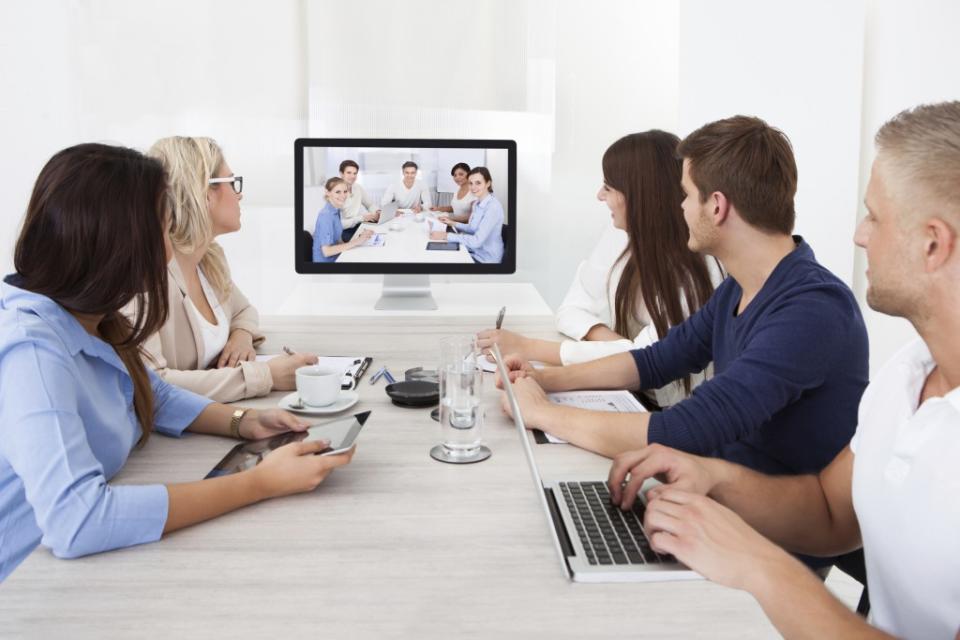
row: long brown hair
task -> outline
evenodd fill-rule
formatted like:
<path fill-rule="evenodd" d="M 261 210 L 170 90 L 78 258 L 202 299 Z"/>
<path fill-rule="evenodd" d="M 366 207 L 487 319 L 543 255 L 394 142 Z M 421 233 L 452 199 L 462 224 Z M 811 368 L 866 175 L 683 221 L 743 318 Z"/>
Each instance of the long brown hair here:
<path fill-rule="evenodd" d="M 142 429 L 140 444 L 146 441 L 153 426 L 153 392 L 140 352 L 140 345 L 163 325 L 168 314 L 166 257 L 163 239 L 166 202 L 165 173 L 161 163 L 131 149 L 98 144 L 83 144 L 65 149 L 53 156 L 41 170 L 32 193 L 21 232 L 16 244 L 14 261 L 21 288 L 49 297 L 69 311 L 105 316 L 97 327 L 101 337 L 114 348 L 127 369 L 134 386 L 134 408 Z M 135 298 L 137 313 L 132 323 L 119 311 Z"/>
<path fill-rule="evenodd" d="M 682 162 L 675 154 L 679 139 L 673 134 L 657 129 L 625 136 L 612 144 L 603 155 L 602 166 L 605 184 L 622 193 L 625 200 L 628 244 L 617 261 L 625 263 L 615 296 L 615 332 L 632 338 L 638 306 L 637 297 L 641 296 L 659 337 L 663 339 L 670 327 L 681 323 L 685 319 L 684 305 L 689 315 L 702 307 L 713 293 L 711 277 L 703 257 L 687 249 L 688 231 L 683 219 L 681 206 L 684 196 L 681 186 Z M 684 380 L 685 390 L 689 393 L 692 381 L 689 377 Z"/>

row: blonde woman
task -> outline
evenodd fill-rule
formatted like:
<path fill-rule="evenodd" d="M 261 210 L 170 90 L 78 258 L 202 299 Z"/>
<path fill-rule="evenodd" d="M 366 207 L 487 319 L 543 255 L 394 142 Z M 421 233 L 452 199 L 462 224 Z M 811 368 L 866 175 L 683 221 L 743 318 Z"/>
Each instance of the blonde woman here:
<path fill-rule="evenodd" d="M 173 219 L 169 233 L 174 255 L 168 264 L 168 292 L 169 315 L 164 325 L 143 344 L 150 364 L 167 381 L 222 403 L 265 395 L 272 390 L 291 390 L 295 388 L 294 372 L 298 367 L 317 362 L 316 356 L 308 354 L 280 355 L 266 362 L 257 362 L 255 348 L 264 340 L 258 328 L 259 314 L 232 281 L 223 250 L 215 240 L 217 236 L 239 230 L 243 179 L 233 173 L 217 143 L 210 138 L 170 137 L 157 141 L 147 154 L 162 162 L 168 177 Z"/>

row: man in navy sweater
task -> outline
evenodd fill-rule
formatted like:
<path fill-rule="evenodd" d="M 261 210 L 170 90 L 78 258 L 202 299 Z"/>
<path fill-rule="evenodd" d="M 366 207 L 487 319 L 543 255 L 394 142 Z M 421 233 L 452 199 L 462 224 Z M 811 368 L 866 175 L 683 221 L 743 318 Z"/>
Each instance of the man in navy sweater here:
<path fill-rule="evenodd" d="M 646 348 L 580 364 L 535 370 L 519 357 L 506 357 L 526 426 L 540 429 L 608 457 L 655 442 L 688 452 L 722 458 L 767 473 L 801 473 L 821 470 L 850 440 L 857 424 L 857 406 L 868 381 L 868 342 L 862 317 L 851 290 L 819 263 L 804 239 L 792 236 L 797 172 L 791 146 L 783 133 L 757 118 L 739 116 L 707 124 L 683 140 L 677 150 L 683 158 L 684 217 L 690 230 L 689 249 L 719 258 L 729 275 L 702 309 L 669 331 L 662 340 Z M 652 389 L 704 369 L 712 361 L 715 375 L 695 389 L 689 398 L 662 412 L 623 414 L 583 410 L 551 403 L 544 392 L 583 389 Z"/>

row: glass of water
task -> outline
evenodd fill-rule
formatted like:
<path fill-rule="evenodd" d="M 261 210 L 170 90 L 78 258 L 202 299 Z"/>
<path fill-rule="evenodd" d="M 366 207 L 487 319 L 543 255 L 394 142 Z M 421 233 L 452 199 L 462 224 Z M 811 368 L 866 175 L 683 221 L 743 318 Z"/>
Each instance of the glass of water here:
<path fill-rule="evenodd" d="M 482 403 L 482 389 L 483 373 L 478 361 L 480 351 L 473 336 L 458 336 L 442 339 L 438 370 L 440 398 L 440 429 L 441 443 L 431 450 L 431 456 L 441 461 L 453 463 L 467 463 L 478 462 L 491 456 L 490 450 L 481 444 L 484 410 Z"/>

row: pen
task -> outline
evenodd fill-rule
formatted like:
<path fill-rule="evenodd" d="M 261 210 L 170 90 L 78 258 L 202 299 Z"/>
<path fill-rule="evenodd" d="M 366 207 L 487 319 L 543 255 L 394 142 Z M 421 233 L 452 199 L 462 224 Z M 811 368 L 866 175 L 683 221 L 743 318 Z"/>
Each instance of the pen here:
<path fill-rule="evenodd" d="M 496 328 L 497 330 L 501 329 L 502 324 L 504 319 L 506 307 L 504 305 L 500 310 L 497 317 L 496 324 Z"/>
<path fill-rule="evenodd" d="M 357 371 L 354 377 L 357 382 L 364 374 L 367 370 L 372 361 L 372 358 L 365 358 L 360 366 Z"/>
<path fill-rule="evenodd" d="M 294 355 L 294 352 L 286 346 L 283 346 L 282 350 L 288 355 Z"/>

